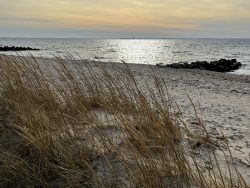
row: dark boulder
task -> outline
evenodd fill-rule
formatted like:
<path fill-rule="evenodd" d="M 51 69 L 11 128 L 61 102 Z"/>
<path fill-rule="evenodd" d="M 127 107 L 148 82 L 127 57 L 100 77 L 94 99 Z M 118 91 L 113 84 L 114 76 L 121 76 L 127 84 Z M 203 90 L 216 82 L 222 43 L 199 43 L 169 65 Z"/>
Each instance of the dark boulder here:
<path fill-rule="evenodd" d="M 235 59 L 228 60 L 224 59 L 219 59 L 221 60 L 209 62 L 205 61 L 198 61 L 189 63 L 185 62 L 182 62 L 170 64 L 163 65 L 165 64 L 157 64 L 157 66 L 164 67 L 169 67 L 177 69 L 200 69 L 213 71 L 220 72 L 228 72 L 239 69 L 242 65 L 242 64 Z"/>
<path fill-rule="evenodd" d="M 37 51 L 41 49 L 32 48 L 28 47 L 22 47 L 8 46 L 2 46 L 4 47 L 0 46 L 0 51 L 6 51 L 4 52 L 11 51 Z"/>

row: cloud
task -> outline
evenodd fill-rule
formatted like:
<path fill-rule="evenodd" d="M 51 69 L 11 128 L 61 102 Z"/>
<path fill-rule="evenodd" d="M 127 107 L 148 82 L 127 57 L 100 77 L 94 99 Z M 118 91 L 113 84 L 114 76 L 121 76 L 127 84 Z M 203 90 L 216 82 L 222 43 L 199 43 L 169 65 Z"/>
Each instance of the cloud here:
<path fill-rule="evenodd" d="M 246 0 L 163 0 L 71 0 L 41 0 L 37 1 L 31 0 L 9 0 L 7 1 L 0 1 L 0 19 L 1 27 L 20 28 L 27 28 L 36 30 L 47 29 L 51 31 L 55 29 L 64 30 L 67 35 L 71 32 L 67 30 L 78 30 L 82 31 L 91 30 L 95 31 L 101 35 L 108 32 L 112 33 L 116 32 L 122 35 L 126 32 L 129 33 L 141 34 L 148 33 L 155 36 L 180 34 L 180 36 L 194 34 L 207 36 L 211 33 L 219 32 L 218 35 L 223 35 L 224 32 L 241 35 L 248 32 L 250 37 L 250 31 L 246 24 L 249 24 L 250 16 L 249 7 L 250 9 L 250 1 Z"/>
<path fill-rule="evenodd" d="M 21 22 L 36 22 L 47 23 L 56 22 L 53 20 L 42 19 L 30 18 L 23 18 L 7 17 L 0 17 L 0 21 L 6 21 L 10 22 L 8 21 Z"/>

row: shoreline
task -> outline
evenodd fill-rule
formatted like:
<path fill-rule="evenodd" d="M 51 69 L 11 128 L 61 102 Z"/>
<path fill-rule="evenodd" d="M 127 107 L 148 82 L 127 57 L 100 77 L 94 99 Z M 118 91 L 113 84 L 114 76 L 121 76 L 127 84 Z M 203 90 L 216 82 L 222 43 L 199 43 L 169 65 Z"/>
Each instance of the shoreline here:
<path fill-rule="evenodd" d="M 202 118 L 206 127 L 214 142 L 220 145 L 221 139 L 219 135 L 223 132 L 225 137 L 228 139 L 229 146 L 234 157 L 238 167 L 249 180 L 250 178 L 250 166 L 249 162 L 250 156 L 250 105 L 250 75 L 239 75 L 227 73 L 221 73 L 210 71 L 193 69 L 189 70 L 183 69 L 162 68 L 150 65 L 132 64 L 128 64 L 132 71 L 137 75 L 143 76 L 146 82 L 150 83 L 152 80 L 152 76 L 149 72 L 153 70 L 156 75 L 162 77 L 166 83 L 171 97 L 175 100 L 182 112 L 182 114 L 190 129 L 194 131 L 200 128 L 197 124 L 197 122 L 193 107 L 187 96 L 188 95 L 196 106 L 200 109 Z M 112 63 L 103 63 L 104 66 L 112 70 Z M 225 148 L 218 148 L 221 157 L 220 161 L 224 159 L 220 152 Z M 197 152 L 203 153 L 204 148 L 197 148 Z M 97 62 L 92 62 L 93 66 Z"/>
<path fill-rule="evenodd" d="M 199 114 L 202 119 L 205 126 L 212 139 L 218 146 L 216 153 L 217 151 L 223 161 L 223 156 L 222 152 L 224 148 L 219 146 L 223 142 L 223 138 L 220 136 L 222 131 L 228 143 L 229 147 L 236 165 L 248 180 L 250 179 L 250 108 L 250 75 L 239 75 L 227 73 L 221 73 L 203 70 L 194 70 L 163 68 L 154 68 L 155 72 L 163 78 L 167 85 L 171 96 L 176 102 L 181 110 L 182 115 L 189 128 L 195 132 L 199 128 L 194 110 L 188 96 L 197 108 Z M 194 151 L 199 155 L 205 155 L 207 149 L 202 147 Z"/>
<path fill-rule="evenodd" d="M 163 68 L 151 65 L 135 64 L 127 64 L 135 75 L 139 75 L 143 77 L 143 80 L 137 80 L 142 86 L 145 81 L 149 84 L 153 81 L 152 75 L 149 71 L 154 71 L 155 74 L 163 79 L 167 85 L 171 99 L 175 101 L 181 110 L 183 118 L 191 130 L 195 131 L 198 130 L 196 115 L 188 96 L 189 96 L 198 110 L 198 114 L 202 114 L 202 119 L 213 141 L 218 144 L 217 152 L 222 152 L 224 148 L 220 146 L 222 141 L 220 136 L 222 131 L 227 140 L 236 164 L 242 174 L 248 179 L 250 179 L 250 165 L 248 160 L 250 157 L 250 103 L 250 75 L 239 75 L 227 73 L 222 73 L 203 70 L 188 69 L 174 69 L 165 67 Z M 89 64 L 95 66 L 100 63 L 111 71 L 114 64 L 112 63 L 90 61 Z M 45 63 L 45 67 L 51 58 L 35 58 L 39 64 Z M 197 155 L 202 154 L 207 151 L 206 148 L 201 147 L 196 149 Z M 175 113 L 179 110 L 175 109 Z M 72 63 L 67 60 L 66 62 Z M 82 60 L 76 61 L 81 62 Z"/>
<path fill-rule="evenodd" d="M 96 59 L 95 61 L 95 57 L 93 61 L 93 59 L 84 59 L 83 57 L 79 57 L 74 60 L 79 61 L 86 61 L 94 63 L 98 63 L 100 62 L 108 64 L 111 63 L 118 63 L 118 64 L 122 63 L 122 59 L 120 62 L 116 61 L 102 61 L 102 59 Z M 250 77 L 250 73 L 240 73 L 245 71 L 244 70 L 246 69 L 242 68 L 246 66 L 246 64 L 242 64 L 241 68 L 238 69 L 230 72 L 223 72 L 226 73 L 241 76 L 243 76 Z M 34 58 L 39 59 L 45 59 L 50 60 L 58 57 L 63 59 L 64 60 L 69 60 L 70 56 L 69 58 L 68 54 L 64 54 L 66 55 L 60 55 L 51 57 L 35 56 L 34 57 Z M 22 57 L 20 58 L 25 57 L 23 58 L 27 57 L 33 54 L 27 54 L 23 55 L 12 53 L 14 54 L 8 54 L 0 53 L 0 57 L 3 56 L 7 56 Z M 132 63 L 128 63 L 129 65 L 140 66 L 157 66 L 157 62 L 156 64 L 150 64 Z M 213 72 L 217 73 L 218 72 L 212 71 L 207 71 L 209 72 Z M 195 70 L 201 70 L 203 69 L 192 69 Z M 183 70 L 189 70 L 187 69 L 180 69 Z M 163 68 L 168 68 L 166 67 L 160 67 Z M 206 70 L 202 70 L 204 71 L 206 71 Z"/>

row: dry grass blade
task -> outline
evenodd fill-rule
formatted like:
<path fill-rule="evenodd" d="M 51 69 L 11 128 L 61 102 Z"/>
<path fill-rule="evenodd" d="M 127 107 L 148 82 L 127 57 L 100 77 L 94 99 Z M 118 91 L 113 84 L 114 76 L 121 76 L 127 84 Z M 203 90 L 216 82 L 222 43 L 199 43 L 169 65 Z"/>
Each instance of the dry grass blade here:
<path fill-rule="evenodd" d="M 184 131 L 179 124 L 179 120 L 172 114 L 172 104 L 164 80 L 158 77 L 152 72 L 153 83 L 147 83 L 142 76 L 135 74 L 126 63 L 120 64 L 110 64 L 104 67 L 101 62 L 97 63 L 82 61 L 75 61 L 70 55 L 67 60 L 60 58 L 39 61 L 33 57 L 1 56 L 0 61 L 0 187 L 7 187 L 104 187 L 226 187 L 236 185 L 235 182 L 241 182 L 240 187 L 247 187 L 241 176 L 233 177 L 230 172 L 229 182 L 220 169 L 220 166 L 214 157 L 219 175 L 217 177 L 215 171 L 209 174 L 203 172 L 197 159 L 188 152 L 184 143 Z"/>

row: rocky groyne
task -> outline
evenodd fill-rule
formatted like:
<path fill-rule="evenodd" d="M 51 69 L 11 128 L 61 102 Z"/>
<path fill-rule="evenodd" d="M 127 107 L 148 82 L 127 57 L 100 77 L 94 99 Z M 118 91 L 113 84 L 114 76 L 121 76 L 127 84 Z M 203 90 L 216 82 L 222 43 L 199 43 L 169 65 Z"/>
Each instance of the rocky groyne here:
<path fill-rule="evenodd" d="M 198 61 L 189 63 L 187 62 L 182 62 L 170 64 L 157 64 L 157 66 L 162 67 L 169 67 L 177 69 L 200 69 L 212 71 L 221 72 L 230 72 L 238 69 L 243 65 L 235 59 L 231 59 L 229 60 L 225 59 L 221 59 L 217 61 L 206 62 L 208 61 Z"/>
<path fill-rule="evenodd" d="M 0 46 L 0 51 L 6 51 L 4 52 L 13 51 L 37 51 L 41 49 L 32 48 L 28 47 L 22 47 L 8 46 Z"/>

